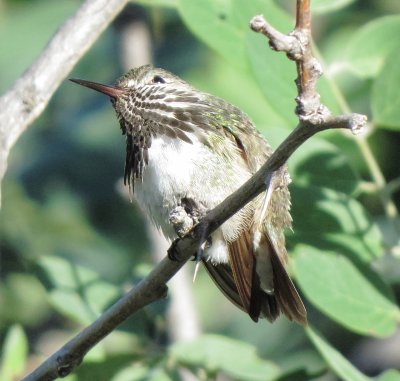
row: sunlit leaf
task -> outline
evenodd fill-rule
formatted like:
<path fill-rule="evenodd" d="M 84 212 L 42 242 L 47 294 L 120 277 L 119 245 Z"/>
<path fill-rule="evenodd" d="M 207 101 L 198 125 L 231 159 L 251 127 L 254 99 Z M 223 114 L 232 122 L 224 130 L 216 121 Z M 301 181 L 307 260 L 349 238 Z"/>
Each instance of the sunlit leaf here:
<path fill-rule="evenodd" d="M 0 92 L 4 91 L 6 87 L 11 85 L 23 71 L 27 68 L 40 52 L 60 24 L 78 8 L 80 2 L 65 0 L 58 0 L 57 2 L 46 0 L 48 1 L 30 2 L 25 3 L 24 7 L 3 7 L 1 12 L 0 33 L 0 42 L 1 50 L 5 53 L 0 55 L 0 71 L 1 75 L 0 88 Z"/>
<path fill-rule="evenodd" d="M 378 381 L 400 381 L 400 371 L 393 369 L 386 371 L 378 377 Z"/>
<path fill-rule="evenodd" d="M 83 324 L 87 324 L 94 320 L 120 293 L 117 287 L 101 279 L 98 274 L 88 269 L 58 257 L 53 257 L 48 256 L 41 258 L 40 263 L 51 283 L 53 287 L 50 292 L 50 297 L 53 305 L 63 314 Z"/>
<path fill-rule="evenodd" d="M 345 51 L 345 64 L 355 73 L 361 77 L 369 77 L 376 76 L 381 69 L 388 54 L 395 49 L 400 48 L 400 41 L 396 36 L 400 35 L 400 15 L 394 15 L 392 16 L 385 16 L 374 20 L 366 24 L 355 33 L 351 37 Z"/>
<path fill-rule="evenodd" d="M 295 183 L 304 186 L 318 186 L 325 187 L 340 191 L 350 195 L 356 188 L 359 180 L 354 170 L 349 162 L 348 157 L 335 146 L 329 142 L 313 137 L 297 150 L 290 159 L 289 164 L 290 173 L 295 180 Z"/>
<path fill-rule="evenodd" d="M 339 376 L 341 380 L 348 381 L 372 381 L 372 379 L 368 377 L 363 374 L 357 369 L 339 352 L 335 349 L 327 342 L 321 337 L 321 335 L 314 330 L 310 326 L 306 328 L 306 332 L 308 336 L 314 345 L 324 358 L 332 370 Z"/>
<path fill-rule="evenodd" d="M 249 28 L 249 22 L 252 17 L 259 14 L 266 14 L 274 23 L 274 27 L 281 28 L 287 22 L 288 16 L 270 0 L 254 0 L 250 1 L 234 0 L 204 0 L 200 1 L 196 0 L 178 0 L 180 13 L 184 21 L 190 30 L 199 38 L 210 47 L 225 58 L 229 63 L 239 68 L 244 69 L 248 67 L 246 50 L 245 45 L 245 36 Z"/>
<path fill-rule="evenodd" d="M 299 243 L 306 243 L 324 250 L 336 250 L 358 261 L 369 262 L 383 255 L 382 236 L 376 224 L 372 221 L 364 207 L 355 199 L 334 190 L 310 186 L 299 186 L 295 184 L 291 185 L 292 194 L 292 214 L 294 222 L 294 235 L 289 235 L 289 240 Z"/>
<path fill-rule="evenodd" d="M 392 54 L 388 55 L 380 74 L 374 82 L 371 100 L 371 104 L 373 113 L 373 119 L 376 124 L 382 127 L 396 130 L 400 130 L 400 94 L 399 90 L 400 76 L 400 72 L 398 63 L 400 62 L 400 50 L 395 50 Z"/>
<path fill-rule="evenodd" d="M 268 102 L 279 115 L 284 117 L 289 127 L 293 128 L 298 124 L 298 119 L 295 114 L 297 90 L 295 83 L 295 79 L 297 78 L 296 65 L 287 58 L 285 54 L 276 52 L 270 49 L 268 45 L 268 41 L 265 36 L 248 31 L 246 35 L 246 44 L 249 62 L 253 73 L 262 91 Z M 321 96 L 321 100 L 330 110 L 334 114 L 339 113 L 341 109 L 337 101 L 329 83 L 325 77 L 321 77 L 318 83 L 318 90 Z M 289 18 L 285 24 L 290 25 Z"/>
<path fill-rule="evenodd" d="M 296 86 L 294 81 L 297 76 L 295 65 L 284 54 L 280 54 L 271 50 L 268 45 L 268 41 L 263 35 L 248 32 L 246 41 L 247 45 L 249 61 L 255 77 L 263 93 L 267 100 L 273 107 L 275 111 L 284 117 L 288 126 L 294 128 L 298 121 L 294 112 L 296 106 L 295 99 L 297 92 Z"/>
<path fill-rule="evenodd" d="M 54 254 L 66 257 L 73 263 L 78 263 L 90 268 L 104 278 L 111 279 L 122 272 L 129 272 L 127 265 L 127 257 L 122 249 L 104 235 L 99 233 L 88 219 L 86 212 L 73 192 L 68 192 L 64 189 L 54 189 L 46 198 L 46 203 L 42 205 L 24 194 L 21 186 L 10 182 L 5 184 L 3 195 L 6 202 L 2 209 L 3 217 L 0 222 L 2 230 L 20 252 L 25 254 L 31 258 Z M 140 241 L 136 247 L 144 242 Z"/>
<path fill-rule="evenodd" d="M 331 318 L 351 330 L 364 335 L 385 336 L 392 334 L 400 320 L 400 311 L 390 295 L 385 294 L 383 290 L 377 289 L 373 283 L 373 279 L 368 278 L 345 256 L 330 252 L 316 250 L 315 248 L 299 244 L 294 251 L 294 271 L 300 288 L 312 303 Z"/>
<path fill-rule="evenodd" d="M 3 381 L 12 381 L 20 378 L 22 372 L 26 365 L 28 350 L 28 342 L 25 334 L 21 326 L 17 325 L 13 325 L 8 331 L 4 340 L 3 347 L 1 351 L 0 370 L 0 379 Z"/>
<path fill-rule="evenodd" d="M 311 8 L 312 12 L 317 13 L 326 13 L 338 10 L 354 2 L 356 0 L 313 0 L 311 3 Z"/>
<path fill-rule="evenodd" d="M 143 363 L 136 363 L 124 368 L 117 373 L 110 381 L 169 381 L 176 380 L 176 378 L 171 378 L 169 374 L 162 367 L 158 365 L 151 367 Z"/>
<path fill-rule="evenodd" d="M 280 130 L 284 130 L 284 136 L 288 134 L 286 130 L 281 127 L 286 124 L 283 119 L 271 106 L 266 100 L 252 74 L 247 72 L 243 72 L 231 65 L 227 65 L 225 60 L 218 56 L 212 57 L 212 64 L 206 70 L 202 67 L 191 71 L 189 76 L 185 78 L 191 84 L 209 93 L 222 98 L 238 107 L 250 117 L 260 131 L 269 139 L 271 126 L 279 126 Z"/>
<path fill-rule="evenodd" d="M 146 376 L 150 374 L 152 369 L 139 358 L 132 354 L 114 354 L 109 353 L 102 361 L 86 361 L 86 356 L 84 361 L 75 372 L 78 376 L 78 380 L 102 380 L 113 381 L 118 380 L 120 381 L 127 380 L 127 375 L 122 372 L 126 369 L 131 371 L 127 372 L 130 376 L 129 381 L 144 381 Z"/>
<path fill-rule="evenodd" d="M 149 372 L 149 367 L 143 364 L 138 364 L 135 366 L 130 366 L 119 371 L 110 381 L 140 381 L 144 379 Z"/>
<path fill-rule="evenodd" d="M 169 376 L 165 370 L 160 368 L 155 368 L 157 369 L 152 369 L 152 370 L 148 376 L 146 377 L 146 381 L 173 381 L 171 377 Z"/>
<path fill-rule="evenodd" d="M 144 6 L 151 6 L 172 8 L 176 8 L 177 6 L 177 1 L 179 0 L 131 0 L 133 3 L 140 4 Z"/>
<path fill-rule="evenodd" d="M 24 327 L 33 327 L 48 317 L 51 312 L 51 308 L 46 299 L 46 291 L 36 276 L 24 273 L 14 272 L 3 277 L 3 282 L 0 282 L 0 305 L 8 307 L 6 308 L 0 308 L 0 321 L 9 321 L 21 323 Z"/>
<path fill-rule="evenodd" d="M 220 371 L 236 379 L 245 380 L 263 381 L 274 380 L 279 373 L 277 366 L 270 362 L 263 360 L 257 356 L 255 348 L 247 343 L 221 336 L 213 335 L 204 335 L 197 339 L 189 342 L 180 342 L 173 345 L 171 349 L 171 354 L 177 361 L 183 365 L 200 368 L 204 368 L 212 372 L 216 372 Z"/>

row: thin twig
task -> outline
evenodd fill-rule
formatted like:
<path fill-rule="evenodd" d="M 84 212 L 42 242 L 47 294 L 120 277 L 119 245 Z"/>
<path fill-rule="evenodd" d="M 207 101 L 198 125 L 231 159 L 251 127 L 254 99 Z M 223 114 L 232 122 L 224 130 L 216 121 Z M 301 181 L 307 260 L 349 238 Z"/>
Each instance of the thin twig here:
<path fill-rule="evenodd" d="M 391 223 L 396 236 L 400 235 L 399 211 L 393 199 L 391 194 L 385 191 L 387 183 L 385 178 L 373 153 L 371 149 L 366 136 L 363 136 L 358 139 L 353 139 L 360 152 L 370 173 L 372 180 L 375 185 L 377 195 L 380 200 L 386 216 Z M 350 108 L 340 89 L 339 88 L 336 83 L 329 74 L 326 77 L 329 83 L 331 89 L 343 113 L 350 113 Z M 389 245 L 397 245 L 398 241 L 392 241 Z M 318 56 L 321 55 L 317 52 Z"/>
<path fill-rule="evenodd" d="M 299 46 L 301 47 L 302 55 L 293 56 L 293 58 L 296 62 L 298 77 L 296 81 L 297 83 L 299 96 L 306 98 L 311 98 L 317 95 L 315 86 L 317 80 L 322 74 L 321 66 L 313 56 L 311 49 L 311 25 L 310 0 L 301 0 L 297 1 L 296 14 L 296 26 L 294 30 L 291 34 L 295 36 L 299 42 Z M 318 70 L 318 73 L 313 73 L 312 70 Z M 313 68 L 315 65 L 316 69 Z"/>
<path fill-rule="evenodd" d="M 297 0 L 296 15 L 296 25 L 294 30 L 287 35 L 285 35 L 278 31 L 261 15 L 256 16 L 250 21 L 250 26 L 254 31 L 263 33 L 269 40 L 270 46 L 275 50 L 281 51 L 285 52 L 290 59 L 296 62 L 298 76 L 296 82 L 298 91 L 296 113 L 299 119 L 300 123 L 315 124 L 324 123 L 329 120 L 334 123 L 338 122 L 331 114 L 327 107 L 321 103 L 319 94 L 316 88 L 317 81 L 322 74 L 322 67 L 318 60 L 313 56 L 312 49 L 311 23 L 310 0 Z M 352 114 L 351 118 L 358 119 L 357 123 L 362 130 L 366 124 L 366 117 L 361 115 Z"/>

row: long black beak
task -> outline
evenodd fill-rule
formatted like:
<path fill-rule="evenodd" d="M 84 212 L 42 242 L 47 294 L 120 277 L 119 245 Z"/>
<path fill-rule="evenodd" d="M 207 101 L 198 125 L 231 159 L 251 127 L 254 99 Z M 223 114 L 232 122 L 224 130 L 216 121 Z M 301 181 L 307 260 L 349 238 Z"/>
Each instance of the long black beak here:
<path fill-rule="evenodd" d="M 71 81 L 78 84 L 89 88 L 102 93 L 109 96 L 113 98 L 117 98 L 123 95 L 127 92 L 125 89 L 114 86 L 107 85 L 93 82 L 79 79 L 68 79 Z"/>

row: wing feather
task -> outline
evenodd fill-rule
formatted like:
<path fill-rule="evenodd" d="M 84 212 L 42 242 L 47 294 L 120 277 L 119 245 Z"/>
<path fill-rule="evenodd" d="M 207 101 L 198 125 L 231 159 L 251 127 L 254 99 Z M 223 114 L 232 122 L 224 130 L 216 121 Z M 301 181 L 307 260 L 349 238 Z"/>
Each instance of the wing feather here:
<path fill-rule="evenodd" d="M 205 267 L 210 276 L 221 291 L 232 303 L 243 311 L 247 312 L 243 306 L 234 280 L 232 271 L 229 265 L 224 263 L 216 264 L 212 263 L 209 261 L 202 261 Z"/>
<path fill-rule="evenodd" d="M 203 261 L 208 273 L 223 293 L 231 302 L 244 311 L 256 322 L 262 316 L 272 322 L 282 313 L 286 315 L 288 319 L 296 321 L 303 325 L 307 325 L 307 314 L 301 299 L 294 285 L 286 271 L 283 263 L 266 234 L 262 235 L 260 244 L 256 252 L 253 251 L 251 231 L 246 230 L 234 241 L 227 244 L 229 255 L 229 264 L 215 264 L 208 261 Z M 260 255 L 271 261 L 271 273 L 258 273 L 257 268 L 257 259 Z M 272 276 L 273 293 L 266 293 L 261 284 L 270 283 L 264 279 Z"/>

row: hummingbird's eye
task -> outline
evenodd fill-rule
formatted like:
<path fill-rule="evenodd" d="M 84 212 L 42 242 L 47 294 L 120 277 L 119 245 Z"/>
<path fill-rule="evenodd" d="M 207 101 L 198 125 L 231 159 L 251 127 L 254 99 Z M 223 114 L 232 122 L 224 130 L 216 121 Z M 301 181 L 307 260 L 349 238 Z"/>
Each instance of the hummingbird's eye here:
<path fill-rule="evenodd" d="M 155 75 L 153 78 L 153 83 L 160 83 L 162 84 L 166 83 L 165 79 L 162 77 L 158 75 Z"/>

